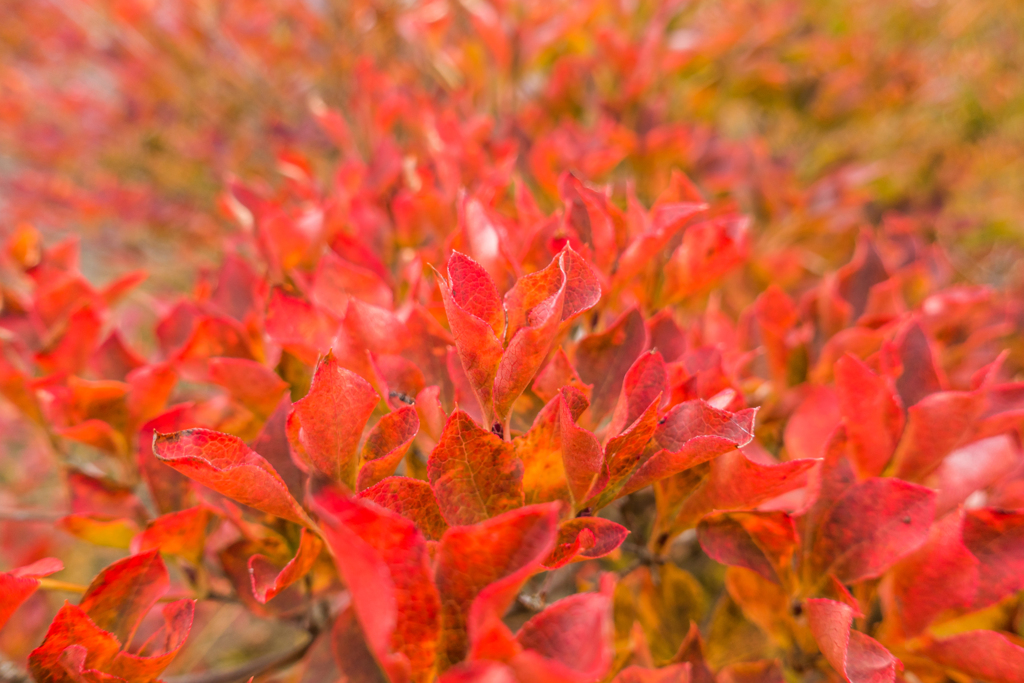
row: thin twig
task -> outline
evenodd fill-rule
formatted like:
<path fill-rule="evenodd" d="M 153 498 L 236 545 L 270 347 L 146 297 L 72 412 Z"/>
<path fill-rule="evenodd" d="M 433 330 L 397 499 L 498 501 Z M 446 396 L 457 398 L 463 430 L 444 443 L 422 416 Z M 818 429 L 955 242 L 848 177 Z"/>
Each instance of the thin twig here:
<path fill-rule="evenodd" d="M 284 652 L 266 655 L 252 660 L 234 668 L 207 671 L 177 676 L 164 677 L 165 683 L 235 683 L 239 681 L 245 681 L 252 677 L 269 673 L 286 667 L 302 659 L 315 641 L 315 634 L 311 632 L 308 640 Z"/>
<path fill-rule="evenodd" d="M 84 585 L 67 582 L 48 578 L 39 578 L 39 588 L 43 590 L 59 591 L 80 594 L 84 594 L 88 587 Z"/>

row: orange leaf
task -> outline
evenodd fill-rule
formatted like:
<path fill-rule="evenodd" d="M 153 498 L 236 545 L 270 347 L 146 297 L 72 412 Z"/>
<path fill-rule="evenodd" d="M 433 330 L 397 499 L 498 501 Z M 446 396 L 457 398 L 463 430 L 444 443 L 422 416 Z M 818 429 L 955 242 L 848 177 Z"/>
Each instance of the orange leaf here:
<path fill-rule="evenodd" d="M 304 528 L 301 533 L 299 545 L 294 557 L 282 568 L 278 568 L 266 557 L 260 554 L 254 555 L 249 559 L 248 566 L 251 578 L 253 593 L 259 603 L 265 604 L 286 588 L 306 575 L 313 566 L 323 547 L 323 543 L 320 538 L 308 529 Z"/>
<path fill-rule="evenodd" d="M 373 486 L 361 492 L 358 497 L 369 500 L 412 521 L 428 540 L 438 540 L 448 527 L 442 515 L 436 499 L 429 484 L 421 480 L 404 477 L 387 477 Z"/>
<path fill-rule="evenodd" d="M 367 437 L 362 449 L 362 465 L 358 473 L 357 489 L 361 491 L 374 485 L 383 479 L 392 475 L 414 439 L 419 430 L 419 420 L 415 406 L 406 406 L 396 411 L 385 415 L 374 427 Z"/>
<path fill-rule="evenodd" d="M 286 484 L 265 459 L 250 449 L 237 437 L 205 429 L 193 429 L 169 434 L 154 433 L 154 450 L 159 460 L 192 479 L 233 500 L 260 510 L 306 526 L 313 526 L 309 517 L 288 491 Z"/>
<path fill-rule="evenodd" d="M 341 367 L 332 354 L 328 353 L 317 365 L 309 392 L 305 397 L 294 404 L 288 423 L 289 440 L 297 455 L 329 479 L 345 484 L 350 490 L 355 488 L 355 478 L 358 465 L 357 449 L 365 424 L 379 401 L 379 396 L 370 384 L 356 374 Z"/>
<path fill-rule="evenodd" d="M 513 446 L 489 431 L 480 427 L 464 411 L 456 410 L 448 419 L 437 446 L 431 454 L 427 464 L 428 476 L 444 517 L 449 524 L 472 524 L 523 505 L 524 497 L 522 486 L 523 465 L 515 456 Z"/>

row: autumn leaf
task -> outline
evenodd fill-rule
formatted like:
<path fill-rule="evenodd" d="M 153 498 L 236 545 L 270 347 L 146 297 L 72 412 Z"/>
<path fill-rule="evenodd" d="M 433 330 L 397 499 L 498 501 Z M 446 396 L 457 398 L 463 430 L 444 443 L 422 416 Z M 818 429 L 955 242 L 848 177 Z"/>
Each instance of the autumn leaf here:
<path fill-rule="evenodd" d="M 523 465 L 516 457 L 513 446 L 496 435 L 476 424 L 464 411 L 456 410 L 449 418 L 438 442 L 427 463 L 428 476 L 445 520 L 450 524 L 472 524 L 523 505 L 522 477 Z"/>
<path fill-rule="evenodd" d="M 120 560 L 103 570 L 88 587 L 78 606 L 91 620 L 93 624 L 117 638 L 121 643 L 129 643 L 142 618 L 168 589 L 170 584 L 166 568 L 158 552 L 150 551 Z"/>
<path fill-rule="evenodd" d="M 964 516 L 959 513 L 951 513 L 933 523 L 926 542 L 894 565 L 884 578 L 880 592 L 885 610 L 887 626 L 894 631 L 894 637 L 913 637 L 920 633 L 937 618 L 954 610 L 970 608 L 979 586 L 979 561 L 964 544 L 963 535 Z"/>
<path fill-rule="evenodd" d="M 75 674 L 84 669 L 94 670 L 103 675 L 131 681 L 154 681 L 179 652 L 189 634 L 194 616 L 194 601 L 180 600 L 165 605 L 162 610 L 163 624 L 148 640 L 142 650 L 134 652 L 127 649 L 140 622 L 167 590 L 169 583 L 166 569 L 156 550 L 122 559 L 107 568 L 89 585 L 78 607 L 65 603 L 51 624 L 42 643 L 29 657 L 30 670 L 36 680 L 50 682 L 76 681 Z M 86 652 L 76 651 L 64 656 L 70 646 L 80 646 Z"/>
<path fill-rule="evenodd" d="M 1019 638 L 994 631 L 980 630 L 967 632 L 944 638 L 929 638 L 923 651 L 936 662 L 948 669 L 970 677 L 995 683 L 1021 683 L 1024 679 L 1024 647 Z"/>
<path fill-rule="evenodd" d="M 900 662 L 873 638 L 851 628 L 855 616 L 861 616 L 849 605 L 827 599 L 810 599 L 805 602 L 808 624 L 826 660 L 849 683 L 895 683 L 897 671 L 903 668 Z"/>
<path fill-rule="evenodd" d="M 792 556 L 798 542 L 795 525 L 789 515 L 783 512 L 723 512 L 705 516 L 696 527 L 700 545 L 710 557 L 723 564 L 741 566 L 753 570 L 768 580 L 778 584 L 784 583 L 781 574 L 789 567 Z"/>
<path fill-rule="evenodd" d="M 963 531 L 963 543 L 978 560 L 978 589 L 972 605 L 973 609 L 980 609 L 998 601 L 1008 595 L 1024 588 L 1024 546 L 1021 542 L 1024 537 L 1024 515 L 1019 511 L 1007 511 L 982 508 L 966 512 Z"/>
<path fill-rule="evenodd" d="M 546 567 L 553 569 L 563 566 L 572 561 L 600 558 L 616 550 L 630 533 L 625 527 L 609 520 L 598 517 L 581 517 L 564 521 L 559 525 L 555 548 L 544 561 Z"/>
<path fill-rule="evenodd" d="M 63 570 L 63 563 L 54 558 L 47 558 L 25 566 L 20 567 L 8 572 L 0 573 L 0 629 L 4 626 L 20 605 L 32 595 L 39 586 L 38 579 Z"/>
<path fill-rule="evenodd" d="M 449 325 L 456 343 L 460 360 L 484 412 L 484 418 L 489 420 L 493 413 L 493 386 L 503 351 L 503 341 L 505 330 L 504 310 L 496 288 L 486 271 L 473 260 L 457 252 L 453 252 L 448 264 L 448 280 L 438 275 L 438 283 L 444 303 Z"/>
<path fill-rule="evenodd" d="M 360 493 L 358 497 L 367 499 L 382 507 L 411 520 L 425 537 L 430 540 L 438 540 L 447 529 L 448 525 L 442 515 L 433 491 L 427 482 L 407 477 L 388 477 Z"/>
<path fill-rule="evenodd" d="M 845 583 L 854 583 L 879 576 L 899 559 L 925 543 L 934 514 L 935 493 L 927 488 L 896 479 L 873 478 L 854 484 L 839 497 L 828 501 L 827 512 L 820 518 L 813 542 L 808 549 L 808 577 L 815 582 L 830 574 Z"/>
<path fill-rule="evenodd" d="M 307 529 L 303 529 L 295 556 L 282 568 L 276 567 L 269 559 L 262 555 L 253 555 L 249 560 L 248 566 L 252 582 L 253 593 L 259 603 L 265 603 L 272 599 L 286 588 L 300 579 L 308 573 L 319 555 L 323 545 L 319 537 Z"/>
<path fill-rule="evenodd" d="M 357 483 L 358 490 L 362 491 L 373 486 L 383 479 L 393 474 L 419 430 L 420 422 L 415 406 L 406 406 L 394 412 L 385 415 L 368 434 L 362 449 L 362 464 L 358 472 Z"/>
<path fill-rule="evenodd" d="M 469 645 L 468 619 L 473 602 L 485 588 L 490 590 L 489 601 L 478 609 L 482 618 L 491 611 L 501 615 L 526 579 L 544 569 L 542 561 L 552 550 L 556 541 L 559 503 L 522 507 L 474 525 L 452 527 L 442 536 L 436 555 L 435 580 L 442 600 L 442 631 L 439 649 L 439 670 L 444 671 L 465 658 Z"/>
<path fill-rule="evenodd" d="M 413 523 L 366 500 L 347 498 L 328 492 L 315 497 L 316 509 L 323 522 L 325 536 L 334 553 L 335 561 L 349 588 L 354 609 L 370 649 L 392 680 L 426 681 L 431 677 L 437 652 L 442 602 L 432 580 L 426 542 Z"/>
<path fill-rule="evenodd" d="M 144 530 L 131 540 L 131 551 L 136 554 L 156 549 L 165 554 L 176 555 L 189 561 L 195 565 L 199 565 L 202 559 L 209 524 L 215 515 L 213 510 L 204 506 L 198 506 L 177 512 L 173 512 L 162 515 L 149 522 Z"/>
<path fill-rule="evenodd" d="M 210 382 L 223 387 L 236 399 L 260 417 L 267 417 L 273 412 L 288 384 L 264 365 L 254 361 L 242 358 L 211 358 L 208 363 Z"/>
<path fill-rule="evenodd" d="M 495 417 L 504 424 L 514 402 L 533 379 L 545 358 L 562 321 L 566 290 L 566 274 L 563 264 L 564 253 L 543 270 L 520 277 L 504 298 L 507 343 L 496 371 L 493 389 Z"/>
<path fill-rule="evenodd" d="M 625 375 L 647 345 L 647 333 L 639 309 L 630 309 L 609 326 L 603 333 L 591 335 L 581 340 L 576 349 L 574 358 L 577 370 L 582 381 L 593 386 L 593 394 L 591 410 L 595 420 L 599 420 L 612 410 L 619 396 Z"/>
<path fill-rule="evenodd" d="M 673 488 L 669 485 L 663 485 L 666 509 L 675 508 L 679 510 L 673 516 L 659 521 L 656 534 L 668 534 L 670 538 L 675 533 L 694 526 L 703 515 L 713 510 L 727 511 L 755 507 L 763 502 L 804 485 L 807 473 L 818 464 L 818 460 L 799 460 L 773 464 L 763 464 L 752 461 L 739 450 L 733 450 L 710 461 L 708 473 L 700 479 L 695 488 L 689 490 L 679 500 L 675 500 L 677 493 L 669 493 Z M 661 481 L 670 482 L 671 478 Z"/>
<path fill-rule="evenodd" d="M 289 440 L 295 452 L 303 461 L 330 480 L 342 483 L 354 490 L 358 464 L 357 450 L 365 424 L 379 401 L 379 396 L 369 383 L 351 371 L 341 367 L 333 355 L 329 353 L 318 362 L 309 392 L 304 398 L 294 403 L 288 422 Z"/>
<path fill-rule="evenodd" d="M 846 427 L 852 450 L 852 457 L 860 476 L 875 476 L 881 473 L 891 458 L 903 429 L 905 420 L 901 401 L 885 379 L 875 374 L 862 362 L 848 354 L 836 361 L 835 370 L 839 407 Z"/>
<path fill-rule="evenodd" d="M 543 681 L 592 681 L 605 675 L 613 659 L 611 643 L 612 627 L 610 595 L 603 593 L 580 593 L 557 601 L 527 621 L 516 635 L 516 641 L 523 649 L 511 662 L 520 680 Z"/>
<path fill-rule="evenodd" d="M 159 460 L 192 479 L 231 499 L 262 511 L 310 527 L 314 525 L 300 505 L 290 494 L 285 483 L 267 462 L 236 437 L 206 429 L 192 429 L 171 434 L 154 433 L 153 448 Z"/>
<path fill-rule="evenodd" d="M 706 462 L 748 444 L 753 438 L 756 409 L 745 409 L 734 413 L 716 408 L 702 399 L 680 403 L 669 410 L 659 421 L 654 433 L 654 442 L 659 448 L 633 472 L 621 490 L 620 495 L 632 493 L 658 481 Z"/>

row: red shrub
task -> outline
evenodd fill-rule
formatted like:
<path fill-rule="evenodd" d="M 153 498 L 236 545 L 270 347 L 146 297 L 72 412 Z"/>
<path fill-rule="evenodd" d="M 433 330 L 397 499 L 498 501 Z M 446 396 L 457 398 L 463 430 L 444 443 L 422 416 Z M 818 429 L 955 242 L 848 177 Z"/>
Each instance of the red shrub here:
<path fill-rule="evenodd" d="M 698 50 L 664 39 L 688 15 L 669 2 L 632 12 L 604 1 L 566 7 L 423 3 L 388 12 L 357 2 L 332 20 L 308 4 L 226 3 L 215 19 L 188 3 L 170 3 L 165 17 L 142 2 L 109 2 L 96 21 L 114 36 L 105 62 L 85 24 L 68 24 L 59 4 L 15 6 L 54 44 L 102 67 L 116 93 L 82 93 L 99 134 L 84 138 L 38 128 L 28 109 L 55 94 L 8 102 L 4 114 L 26 138 L 12 143 L 18 219 L 0 256 L 3 293 L 0 392 L 7 400 L 3 543 L 11 570 L 0 575 L 0 644 L 40 681 L 156 681 L 226 681 L 261 676 L 300 681 L 578 682 L 907 681 L 1024 681 L 1018 594 L 1024 587 L 1024 385 L 1020 384 L 1022 310 L 1012 288 L 971 284 L 955 271 L 921 214 L 881 218 L 847 168 L 806 184 L 759 141 L 744 147 L 702 124 L 678 121 L 674 87 L 692 77 L 690 60 L 725 60 L 730 32 L 714 25 Z M 174 183 L 194 167 L 152 174 L 136 195 L 125 175 L 107 174 L 157 122 L 179 148 L 166 161 L 229 172 L 213 219 L 209 178 Z M 99 288 L 85 275 L 111 222 L 117 266 L 134 224 L 167 245 L 171 264 L 147 263 L 159 284 L 149 290 L 135 271 Z M 188 123 L 206 84 L 269 64 L 266 87 L 286 92 L 246 113 L 274 144 L 232 128 L 233 93 L 212 92 L 205 124 Z M 342 90 L 296 106 L 286 74 L 322 87 L 334 56 Z M 361 26 L 369 37 L 355 58 L 317 50 Z M 232 624 L 247 634 L 234 647 L 270 651 L 206 653 Z M 188 296 L 167 296 L 180 267 L 199 270 Z M 80 219 L 86 247 L 51 235 Z M 192 263 L 201 249 L 216 254 L 219 266 L 201 270 Z M 62 591 L 83 594 L 59 609 L 42 597 Z M 820 107 L 846 107 L 840 92 L 825 90 Z M 66 204 L 50 202 L 54 179 L 65 181 Z M 775 78 L 767 62 L 748 66 L 769 84 Z M 189 227 L 177 237 L 158 230 L 163 220 Z M 575 53 L 575 40 L 601 49 Z"/>

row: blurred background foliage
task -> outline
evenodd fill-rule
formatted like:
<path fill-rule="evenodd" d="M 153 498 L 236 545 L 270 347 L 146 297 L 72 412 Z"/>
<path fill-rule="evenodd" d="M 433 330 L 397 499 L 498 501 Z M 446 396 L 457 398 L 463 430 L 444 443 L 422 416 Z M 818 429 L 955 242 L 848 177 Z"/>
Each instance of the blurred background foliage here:
<path fill-rule="evenodd" d="M 303 155 L 326 182 L 340 153 L 313 114 L 325 105 L 343 113 L 353 144 L 365 156 L 398 153 L 384 136 L 402 143 L 424 135 L 416 102 L 431 99 L 462 124 L 466 145 L 511 138 L 520 146 L 516 164 L 531 184 L 550 185 L 530 159 L 543 149 L 581 146 L 579 131 L 598 131 L 610 148 L 576 154 L 575 172 L 599 183 L 635 178 L 637 195 L 649 202 L 667 183 L 668 168 L 683 167 L 711 196 L 731 195 L 773 246 L 829 240 L 859 222 L 876 223 L 893 212 L 909 217 L 948 249 L 963 279 L 1003 286 L 1018 285 L 1024 175 L 1020 163 L 1024 146 L 1023 5 L 1007 0 L 830 1 L 826 0 L 587 0 L 583 1 L 193 0 L 2 0 L 0 33 L 0 208 L 4 230 L 29 221 L 48 234 L 76 233 L 88 242 L 86 273 L 108 279 L 112 269 L 150 268 L 150 288 L 183 289 L 191 280 L 191 267 L 213 260 L 234 224 L 215 208 L 227 177 L 271 179 L 281 151 Z M 849 235 L 832 254 L 827 245 L 818 250 L 830 266 L 844 260 L 853 247 Z"/>

